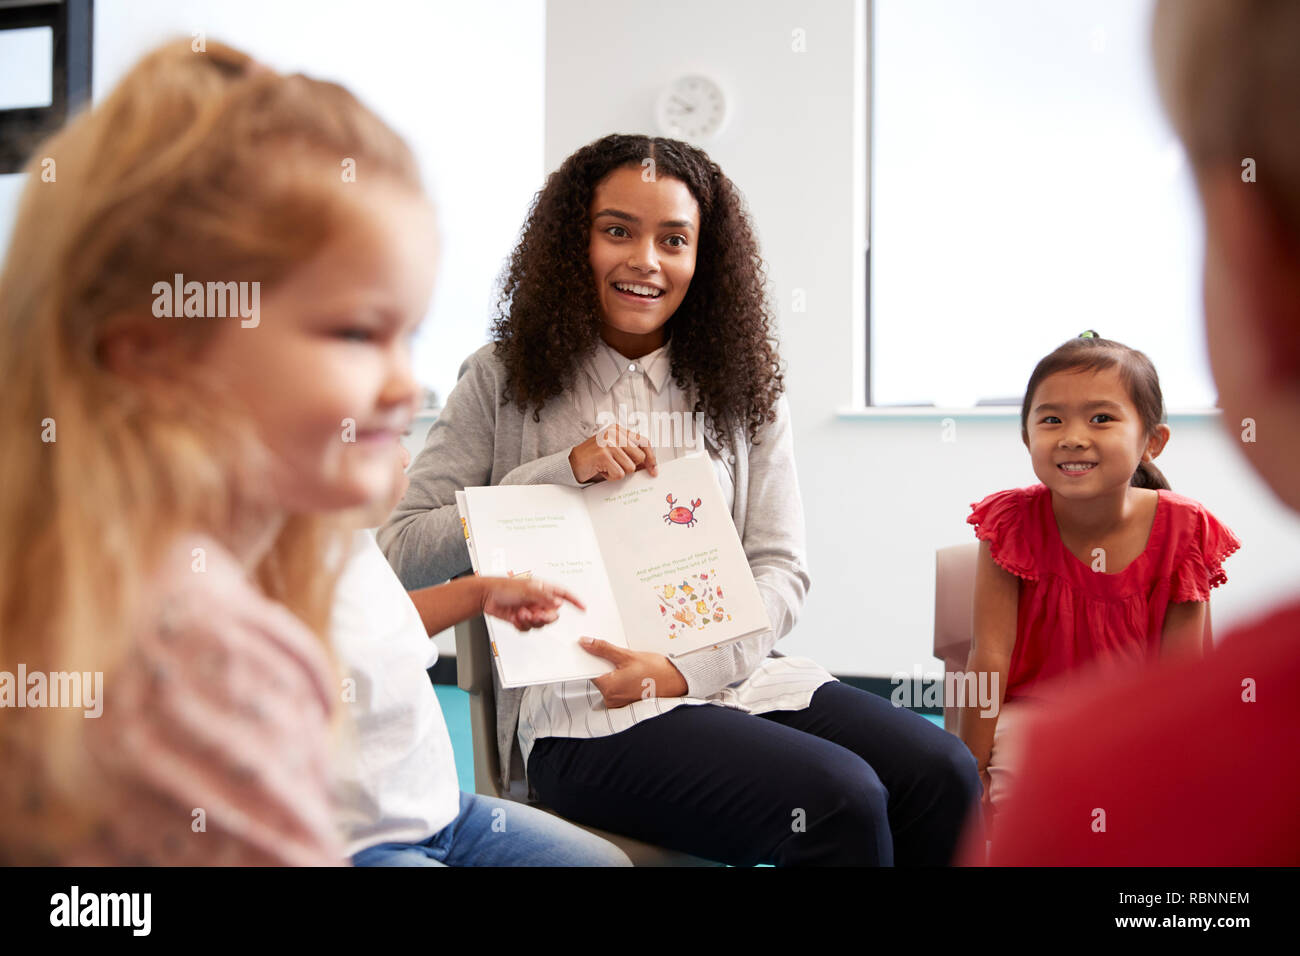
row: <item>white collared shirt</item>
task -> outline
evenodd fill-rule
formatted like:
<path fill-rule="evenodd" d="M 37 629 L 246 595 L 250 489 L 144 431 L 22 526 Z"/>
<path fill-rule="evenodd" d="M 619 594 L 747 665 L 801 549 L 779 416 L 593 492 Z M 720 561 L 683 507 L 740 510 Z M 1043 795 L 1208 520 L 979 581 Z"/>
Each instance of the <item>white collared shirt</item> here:
<path fill-rule="evenodd" d="M 816 689 L 833 678 L 824 668 L 809 659 L 793 657 L 767 657 L 751 675 L 707 698 L 648 698 L 617 708 L 607 708 L 599 691 L 590 680 L 574 680 L 526 688 L 521 704 L 518 737 L 525 766 L 536 739 L 549 736 L 588 738 L 611 735 L 682 705 L 714 704 L 757 714 L 781 710 L 799 710 L 808 706 Z M 732 508 L 736 492 L 731 465 L 707 447 L 692 412 L 696 398 L 694 389 L 681 390 L 671 378 L 670 342 L 639 359 L 628 359 L 601 340 L 570 391 L 581 420 L 591 435 L 611 423 L 619 423 L 650 438 L 660 464 L 699 450 L 709 452 L 725 502 Z"/>

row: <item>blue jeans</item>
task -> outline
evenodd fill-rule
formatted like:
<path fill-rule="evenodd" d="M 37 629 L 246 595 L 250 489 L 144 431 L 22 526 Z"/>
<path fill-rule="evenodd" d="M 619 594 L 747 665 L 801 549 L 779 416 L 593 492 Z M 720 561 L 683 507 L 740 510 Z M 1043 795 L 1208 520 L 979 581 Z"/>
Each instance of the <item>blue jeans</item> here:
<path fill-rule="evenodd" d="M 460 813 L 451 823 L 425 841 L 413 844 L 385 843 L 366 848 L 351 857 L 355 866 L 629 866 L 631 862 L 624 853 L 611 843 L 548 813 L 524 804 L 461 791 L 460 796 Z"/>

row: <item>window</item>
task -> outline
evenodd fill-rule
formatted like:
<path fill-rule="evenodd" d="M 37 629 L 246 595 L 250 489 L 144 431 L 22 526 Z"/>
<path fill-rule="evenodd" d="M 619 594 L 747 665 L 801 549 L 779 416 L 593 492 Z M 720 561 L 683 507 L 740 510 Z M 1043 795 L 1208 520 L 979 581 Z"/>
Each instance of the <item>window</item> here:
<path fill-rule="evenodd" d="M 1147 352 L 1157 367 L 1169 408 L 1207 408 L 1216 401 L 1201 332 L 1200 267 L 1203 231 L 1188 162 L 1160 109 L 1150 57 L 1150 0 L 981 0 L 877 0 L 872 4 L 870 273 L 867 402 L 876 405 L 1018 404 L 1035 362 L 1061 342 L 1088 328 Z"/>
<path fill-rule="evenodd" d="M 0 133 L 0 175 L 20 170 L 33 146 L 59 128 L 69 114 L 81 106 L 89 96 L 92 13 L 91 0 L 68 0 L 62 3 L 14 2 L 0 4 Z"/>

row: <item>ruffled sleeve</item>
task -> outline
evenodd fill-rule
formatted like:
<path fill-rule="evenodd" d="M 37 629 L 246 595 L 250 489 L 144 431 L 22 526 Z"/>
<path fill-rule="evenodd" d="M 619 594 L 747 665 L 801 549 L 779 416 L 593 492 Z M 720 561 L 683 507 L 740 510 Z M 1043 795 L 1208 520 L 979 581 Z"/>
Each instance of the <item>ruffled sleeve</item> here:
<path fill-rule="evenodd" d="M 1039 580 L 1039 568 L 1027 539 L 1029 497 L 1024 489 L 1014 489 L 995 493 L 972 505 L 972 512 L 966 521 L 975 527 L 976 538 L 989 541 L 992 557 L 996 563 L 1010 573 L 1027 580 Z"/>
<path fill-rule="evenodd" d="M 1209 600 L 1211 589 L 1226 583 L 1227 577 L 1222 567 L 1222 561 L 1241 547 L 1237 536 L 1202 506 L 1195 504 L 1194 513 L 1188 516 L 1195 532 L 1188 536 L 1188 543 L 1177 558 L 1170 595 L 1170 602 L 1201 602 Z"/>

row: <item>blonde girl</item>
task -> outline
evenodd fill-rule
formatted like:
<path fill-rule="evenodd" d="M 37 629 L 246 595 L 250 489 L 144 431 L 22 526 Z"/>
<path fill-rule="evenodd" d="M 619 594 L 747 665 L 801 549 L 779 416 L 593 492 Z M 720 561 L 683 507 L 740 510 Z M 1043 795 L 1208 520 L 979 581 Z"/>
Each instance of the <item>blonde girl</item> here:
<path fill-rule="evenodd" d="M 342 531 L 332 516 L 381 500 L 393 490 L 393 448 L 417 406 L 407 340 L 428 305 L 435 249 L 432 219 L 410 151 L 398 137 L 343 88 L 297 75 L 279 75 L 219 42 L 196 54 L 185 40 L 146 55 L 109 96 L 35 151 L 0 282 L 0 436 L 0 673 L 102 675 L 102 716 L 0 680 L 0 857 L 18 863 L 334 864 L 343 857 L 328 801 L 329 730 L 339 688 L 323 646 Z"/>

